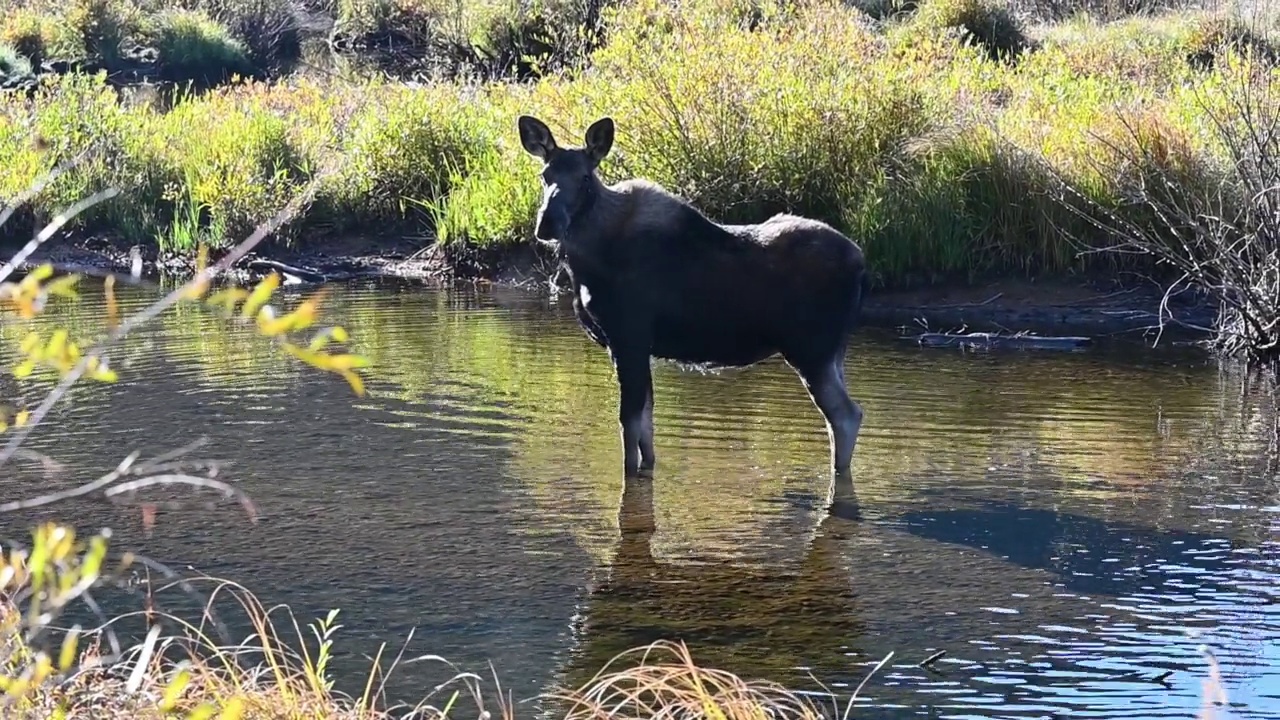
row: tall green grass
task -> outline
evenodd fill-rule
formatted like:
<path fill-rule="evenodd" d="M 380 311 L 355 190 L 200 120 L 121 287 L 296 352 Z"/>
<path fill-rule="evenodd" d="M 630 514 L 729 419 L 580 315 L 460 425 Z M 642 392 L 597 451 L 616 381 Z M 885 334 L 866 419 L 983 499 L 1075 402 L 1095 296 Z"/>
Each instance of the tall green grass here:
<path fill-rule="evenodd" d="M 140 243 L 175 237 L 172 226 L 198 212 L 201 232 L 233 235 L 272 213 L 322 165 L 334 168 L 309 211 L 284 234 L 292 242 L 350 230 L 415 234 L 484 246 L 527 242 L 538 193 L 537 163 L 518 147 L 514 117 L 527 112 L 547 119 L 562 143 L 579 143 L 588 123 L 607 113 L 618 123 L 617 147 L 601 169 L 607 180 L 643 175 L 683 194 L 717 219 L 749 221 L 786 209 L 828 220 L 865 245 L 879 284 L 897 285 L 1008 272 L 1036 273 L 1115 268 L 1122 258 L 1078 254 L 1081 247 L 1106 240 L 1064 202 L 1054 176 L 1061 173 L 1105 206 L 1115 206 L 1142 169 L 1119 166 L 1109 143 L 1124 142 L 1120 119 L 1137 119 L 1149 142 L 1160 142 L 1185 160 L 1187 192 L 1207 192 L 1223 175 L 1220 149 L 1202 132 L 1196 91 L 1211 91 L 1226 73 L 1274 74 L 1265 54 L 1254 54 L 1253 70 L 1195 58 L 1235 56 L 1271 37 L 1267 28 L 1255 27 L 1244 45 L 1224 16 L 1188 13 L 1110 23 L 1076 20 L 1029 33 L 1001 6 L 970 0 L 928 0 L 884 23 L 855 8 L 820 0 L 697 0 L 677 5 L 663 0 L 629 0 L 601 11 L 607 39 L 582 66 L 527 83 L 431 80 L 415 88 L 384 79 L 346 81 L 323 75 L 238 83 L 180 99 L 171 110 L 117 103 L 100 78 L 70 76 L 47 81 L 34 97 L 0 97 L 0 152 L 14 159 L 0 171 L 0 197 L 10 197 L 44 169 L 96 141 L 106 148 L 101 160 L 75 171 L 44 193 L 37 205 L 48 213 L 75 194 L 113 182 L 126 189 L 111 205 L 77 219 L 81 232 L 116 232 Z M 53 144 L 44 154 L 29 144 L 35 130 Z"/>

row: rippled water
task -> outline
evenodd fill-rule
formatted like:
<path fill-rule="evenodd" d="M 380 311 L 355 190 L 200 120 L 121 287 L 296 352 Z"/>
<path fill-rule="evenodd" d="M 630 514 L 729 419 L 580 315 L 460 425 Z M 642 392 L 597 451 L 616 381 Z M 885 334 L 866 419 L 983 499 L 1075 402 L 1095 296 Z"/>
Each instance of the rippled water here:
<path fill-rule="evenodd" d="M 341 380 L 280 358 L 261 340 L 188 309 L 139 332 L 121 357 L 122 383 L 80 391 L 30 442 L 68 465 L 67 474 L 49 479 L 30 469 L 0 476 L 5 498 L 48 491 L 105 470 L 133 449 L 159 454 L 208 433 L 202 454 L 232 461 L 225 474 L 253 496 L 262 518 L 253 525 L 233 506 L 159 513 L 153 535 L 144 535 L 138 511 L 82 500 L 51 509 L 88 529 L 111 525 L 117 546 L 134 548 L 165 564 L 242 582 L 269 604 L 288 603 L 304 622 L 341 607 L 342 687 L 360 693 L 368 659 L 384 641 L 393 656 L 413 630 L 405 655 L 438 654 L 487 677 L 489 660 L 517 699 L 586 680 L 616 652 L 660 638 L 685 639 L 701 663 L 817 691 L 815 679 L 846 696 L 887 653 L 895 654 L 857 699 L 859 717 L 1189 717 L 1200 705 L 1201 643 L 1214 648 L 1236 717 L 1280 717 L 1280 631 L 1276 475 L 1266 458 L 1273 415 L 1233 377 L 1191 355 L 1100 349 L 1083 354 L 977 353 L 918 348 L 881 332 L 859 335 L 850 354 L 846 378 L 867 412 L 850 488 L 830 488 L 822 420 L 781 361 L 718 375 L 700 375 L 655 366 L 658 475 L 651 483 L 621 481 L 613 379 L 607 357 L 579 331 L 565 302 L 507 290 L 439 292 L 399 283 L 337 287 L 327 305 L 373 362 L 367 397 L 355 400 Z M 393 698 L 414 701 L 445 675 L 436 664 L 404 665 L 387 685 Z M 51 318 L 84 334 L 102 330 L 101 310 L 87 299 L 82 307 L 51 309 Z M 0 518 L 5 536 L 24 536 L 33 514 Z M 916 665 L 939 649 L 948 653 L 929 671 Z"/>

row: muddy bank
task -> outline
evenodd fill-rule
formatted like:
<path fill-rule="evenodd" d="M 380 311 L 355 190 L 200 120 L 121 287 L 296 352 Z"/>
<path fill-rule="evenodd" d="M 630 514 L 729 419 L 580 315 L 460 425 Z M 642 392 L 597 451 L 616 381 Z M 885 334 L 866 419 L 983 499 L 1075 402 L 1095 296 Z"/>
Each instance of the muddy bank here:
<path fill-rule="evenodd" d="M 1073 334 L 1101 337 L 1154 335 L 1159 325 L 1163 289 L 1148 281 L 1101 278 L 1005 279 L 959 286 L 952 285 L 905 290 L 875 290 L 868 299 L 863 312 L 866 325 L 901 329 L 904 333 L 937 332 L 1034 332 L 1042 334 Z M 412 238 L 347 237 L 308 241 L 302 250 L 265 243 L 239 263 L 232 276 L 239 282 L 251 282 L 274 270 L 283 273 L 287 285 L 309 284 L 365 278 L 396 278 L 432 283 L 477 282 L 529 288 L 542 292 L 566 292 L 552 285 L 557 265 L 548 250 L 531 247 L 485 249 L 466 246 L 446 248 Z M 185 275 L 193 269 L 190 257 L 158 255 L 156 249 L 135 247 L 106 238 L 51 240 L 27 261 L 27 266 L 48 260 L 64 271 L 129 273 L 136 263 L 145 276 Z M 1191 292 L 1170 297 L 1165 313 L 1164 340 L 1184 341 L 1202 338 L 1214 321 L 1217 308 Z M 19 248 L 1 247 L 6 259 Z"/>

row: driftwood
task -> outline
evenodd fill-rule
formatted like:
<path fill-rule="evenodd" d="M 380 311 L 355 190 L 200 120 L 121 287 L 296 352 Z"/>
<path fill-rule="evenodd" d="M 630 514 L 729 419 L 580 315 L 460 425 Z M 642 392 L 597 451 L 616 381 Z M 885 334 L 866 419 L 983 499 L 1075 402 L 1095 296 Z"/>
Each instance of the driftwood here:
<path fill-rule="evenodd" d="M 278 261 L 259 258 L 255 258 L 246 263 L 249 268 L 263 270 L 264 274 L 269 271 L 262 268 L 279 271 L 283 276 L 284 285 L 291 285 L 307 283 L 323 283 L 330 279 L 324 273 L 310 269 L 306 269 L 286 264 Z"/>
<path fill-rule="evenodd" d="M 1070 336 L 1055 337 L 1051 336 L 1040 336 L 1022 333 L 1007 335 L 983 332 L 965 333 L 947 333 L 931 332 L 902 338 L 914 341 L 921 345 L 932 347 L 957 347 L 990 349 L 997 348 L 1061 350 L 1078 350 L 1092 345 L 1092 339 L 1088 337 Z"/>

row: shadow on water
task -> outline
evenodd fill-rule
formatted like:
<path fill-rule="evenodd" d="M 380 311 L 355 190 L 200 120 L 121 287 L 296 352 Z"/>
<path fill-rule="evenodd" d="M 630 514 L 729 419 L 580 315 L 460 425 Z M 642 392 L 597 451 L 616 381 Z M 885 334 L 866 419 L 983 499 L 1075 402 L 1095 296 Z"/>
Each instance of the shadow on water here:
<path fill-rule="evenodd" d="M 857 717 L 980 716 L 1188 717 L 1199 706 L 1200 642 L 1216 648 L 1238 718 L 1280 716 L 1280 553 L 1276 472 L 1264 462 L 1274 443 L 1274 413 L 1239 390 L 1236 379 L 1186 354 L 1103 349 L 1075 355 L 924 350 L 868 331 L 853 342 L 847 369 L 849 387 L 868 413 L 852 470 L 857 497 L 826 480 L 827 441 L 820 418 L 792 373 L 779 362 L 706 377 L 655 366 L 658 476 L 625 484 L 618 474 L 616 390 L 607 358 L 578 330 L 566 303 L 508 290 L 436 292 L 397 282 L 335 286 L 328 309 L 372 361 L 366 398 L 354 399 L 341 380 L 302 368 L 209 314 L 181 308 L 145 328 L 112 358 L 122 382 L 78 391 L 30 441 L 68 466 L 52 479 L 36 471 L 0 473 L 0 496 L 32 495 L 98 475 L 133 449 L 161 453 L 208 433 L 210 455 L 231 461 L 224 478 L 240 483 L 262 511 L 256 526 L 228 507 L 159 513 L 153 535 L 142 532 L 138 509 L 85 500 L 0 518 L 0 534 L 21 538 L 42 517 L 70 518 L 84 531 L 110 526 L 116 546 L 140 551 L 187 574 L 205 573 L 242 582 L 267 604 L 288 603 L 304 623 L 339 607 L 337 686 L 357 694 L 381 642 L 393 656 L 413 631 L 405 656 L 438 654 L 488 678 L 490 661 L 517 699 L 584 680 L 619 651 L 659 638 L 687 640 L 697 662 L 813 691 L 818 681 L 846 694 L 888 653 L 895 655 L 862 692 Z M 412 702 L 453 672 L 425 662 L 401 668 L 387 686 L 391 699 Z M 103 313 L 87 291 L 83 303 L 51 305 L 49 319 L 85 337 L 102 331 Z M 105 598 L 111 613 L 137 609 L 136 598 Z M 15 346 L 20 327 L 5 324 L 3 349 Z M 939 649 L 948 654 L 929 671 L 916 665 Z M 119 290 L 126 311 L 149 298 Z M 244 619 L 227 618 L 238 638 L 249 632 Z M 1149 679 L 1172 669 L 1166 688 Z M 161 599 L 181 608 L 175 590 Z"/>
<path fill-rule="evenodd" d="M 1115 596 L 1139 592 L 1164 593 L 1170 585 L 1182 585 L 1184 581 L 1169 574 L 1169 565 L 1181 558 L 1193 558 L 1204 582 L 1211 585 L 1229 567 L 1232 545 L 1229 537 L 1171 529 L 1163 531 L 1147 526 L 1122 522 L 1108 522 L 1076 513 L 1018 506 L 1009 502 L 985 501 L 975 508 L 906 512 L 895 522 L 913 535 L 935 541 L 977 549 L 1023 567 L 1048 571 L 1056 575 L 1058 585 L 1069 592 Z"/>

